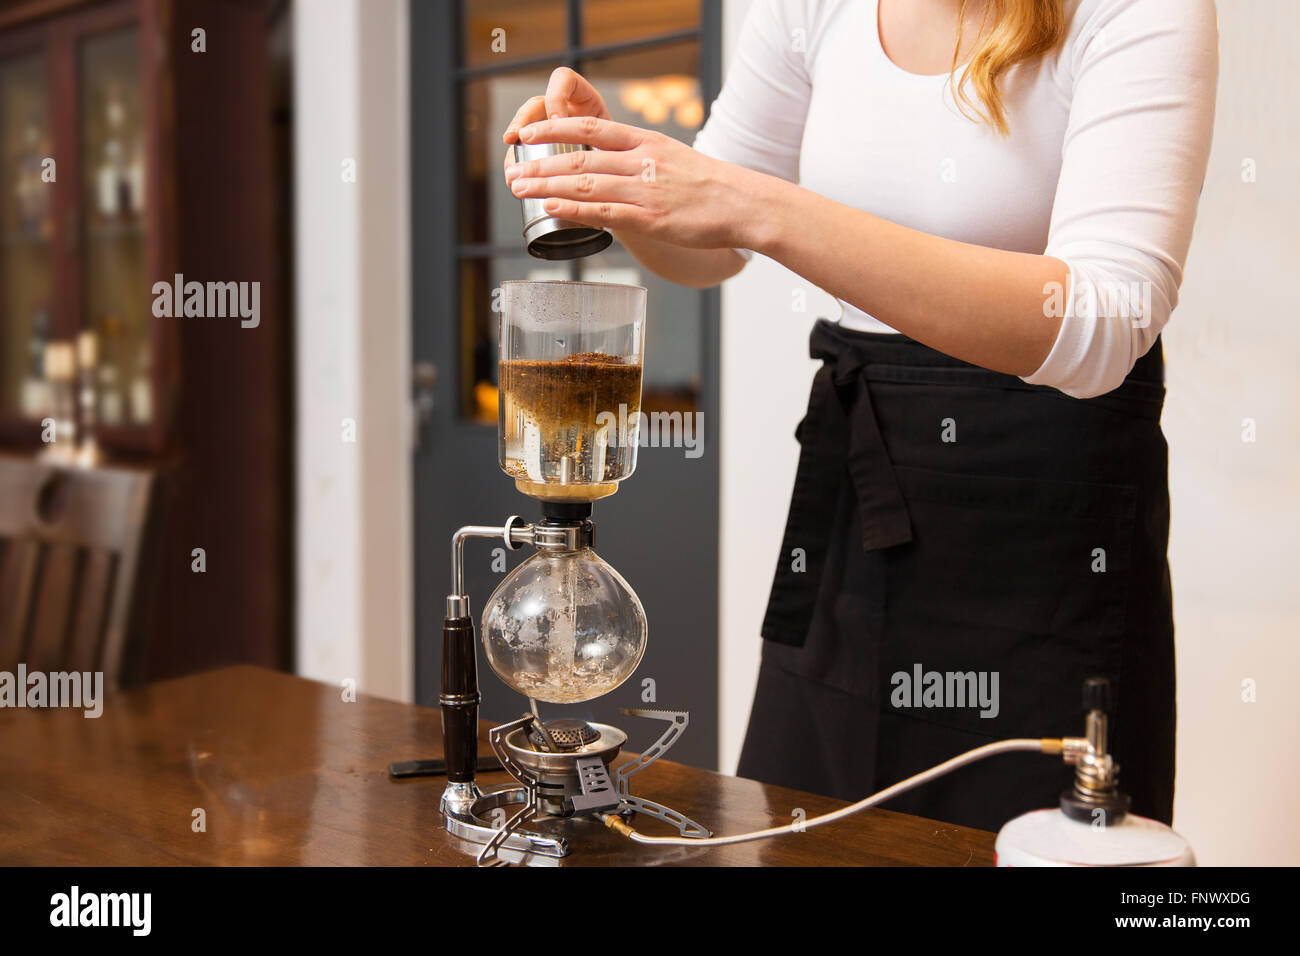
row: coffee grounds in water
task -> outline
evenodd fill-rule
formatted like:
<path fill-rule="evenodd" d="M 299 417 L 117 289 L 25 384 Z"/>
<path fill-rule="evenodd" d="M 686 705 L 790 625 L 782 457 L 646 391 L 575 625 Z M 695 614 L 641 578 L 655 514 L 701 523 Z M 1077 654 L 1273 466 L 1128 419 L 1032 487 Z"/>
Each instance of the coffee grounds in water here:
<path fill-rule="evenodd" d="M 596 428 L 598 415 L 604 411 L 619 416 L 621 406 L 626 407 L 626 415 L 630 418 L 639 412 L 642 371 L 641 365 L 626 363 L 619 357 L 597 352 L 574 353 L 558 361 L 522 360 L 507 360 L 499 362 L 499 384 L 503 400 L 533 421 L 544 434 L 568 432 L 572 428 L 584 433 Z"/>

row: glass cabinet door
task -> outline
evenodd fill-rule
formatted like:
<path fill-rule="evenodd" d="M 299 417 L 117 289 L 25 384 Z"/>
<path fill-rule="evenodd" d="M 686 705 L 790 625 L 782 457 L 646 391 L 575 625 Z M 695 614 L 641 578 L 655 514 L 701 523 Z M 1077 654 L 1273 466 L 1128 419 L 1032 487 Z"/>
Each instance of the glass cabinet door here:
<path fill-rule="evenodd" d="M 39 419 L 47 413 L 50 399 L 43 370 L 44 348 L 54 335 L 53 299 L 53 192 L 57 169 L 51 167 L 50 111 L 47 96 L 47 60 L 43 52 L 0 61 L 0 420 Z"/>
<path fill-rule="evenodd" d="M 85 37 L 78 47 L 82 252 L 81 327 L 96 332 L 96 364 L 97 422 L 106 428 L 144 426 L 153 420 L 149 283 L 145 274 L 146 160 L 142 111 L 140 35 L 137 27 Z"/>

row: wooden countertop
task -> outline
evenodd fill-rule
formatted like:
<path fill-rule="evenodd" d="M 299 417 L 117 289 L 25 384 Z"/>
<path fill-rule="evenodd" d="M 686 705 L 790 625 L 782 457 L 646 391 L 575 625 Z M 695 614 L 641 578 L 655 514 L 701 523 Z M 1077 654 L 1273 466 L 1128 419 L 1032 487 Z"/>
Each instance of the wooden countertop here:
<path fill-rule="evenodd" d="M 476 849 L 445 832 L 438 808 L 444 778 L 391 781 L 386 774 L 390 761 L 441 756 L 440 712 L 370 697 L 344 703 L 339 688 L 253 667 L 235 667 L 154 684 L 108 698 L 99 719 L 86 719 L 80 710 L 0 709 L 0 865 L 473 865 Z M 559 865 L 992 865 L 994 834 L 875 809 L 807 832 L 733 846 L 691 848 L 638 846 L 589 819 L 562 822 L 574 850 Z M 797 807 L 811 817 L 845 805 L 840 801 L 661 761 L 634 777 L 633 791 L 666 804 L 722 835 L 788 823 Z M 669 833 L 666 825 L 639 817 L 634 824 L 648 834 Z M 481 786 L 507 782 L 505 773 L 480 775 Z M 194 831 L 195 809 L 204 810 L 206 832 Z M 647 728 L 638 745 L 649 744 L 659 731 Z M 484 735 L 479 752 L 491 753 Z"/>

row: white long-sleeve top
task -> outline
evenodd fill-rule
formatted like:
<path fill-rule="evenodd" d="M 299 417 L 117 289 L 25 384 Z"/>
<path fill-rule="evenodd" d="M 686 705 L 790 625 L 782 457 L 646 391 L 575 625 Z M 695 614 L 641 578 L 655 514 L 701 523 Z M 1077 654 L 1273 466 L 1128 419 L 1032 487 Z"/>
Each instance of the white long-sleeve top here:
<path fill-rule="evenodd" d="M 879 38 L 877 0 L 754 0 L 722 89 L 693 145 L 706 154 L 794 182 L 836 201 L 913 229 L 968 243 L 1059 258 L 1069 267 L 1069 287 L 1044 290 L 1045 316 L 1063 317 L 1057 340 L 1041 367 L 1023 380 L 1085 398 L 1116 388 L 1164 328 L 1176 303 L 1211 144 L 1218 66 L 1217 20 L 1213 0 L 1063 0 L 1068 22 L 1064 42 L 1040 60 L 1013 68 L 1000 83 L 1010 129 L 1006 139 L 959 112 L 946 75 L 919 75 L 905 71 L 887 58 Z M 842 301 L 844 326 L 873 332 L 895 330 Z"/>

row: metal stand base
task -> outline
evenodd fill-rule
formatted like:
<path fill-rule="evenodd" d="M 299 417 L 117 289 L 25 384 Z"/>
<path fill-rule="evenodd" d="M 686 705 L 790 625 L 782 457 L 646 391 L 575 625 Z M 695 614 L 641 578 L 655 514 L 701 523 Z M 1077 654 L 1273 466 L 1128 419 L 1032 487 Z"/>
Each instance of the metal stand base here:
<path fill-rule="evenodd" d="M 516 828 L 525 811 L 531 810 L 528 791 L 522 787 L 508 784 L 483 791 L 474 786 L 475 796 L 467 804 L 449 800 L 445 793 L 440 808 L 445 818 L 447 830 L 454 835 L 475 844 L 492 845 L 522 852 L 558 858 L 568 855 L 570 848 L 567 840 Z M 521 806 L 502 826 L 495 826 L 489 819 L 492 811 L 509 806 Z"/>

